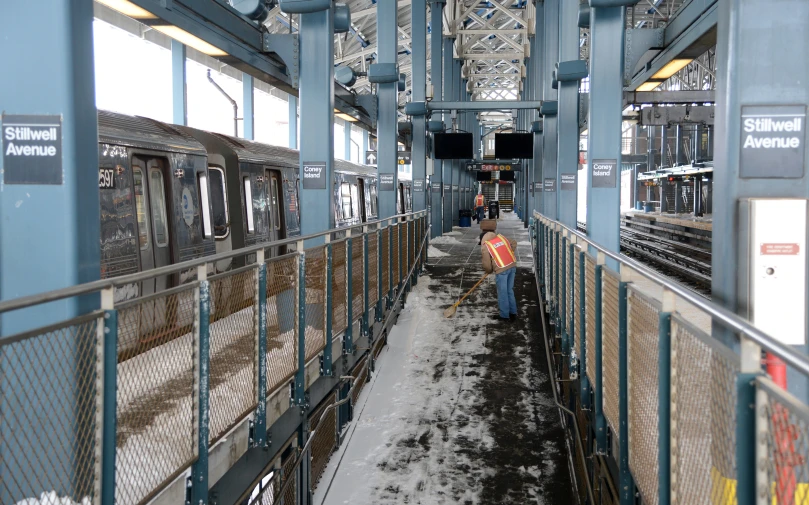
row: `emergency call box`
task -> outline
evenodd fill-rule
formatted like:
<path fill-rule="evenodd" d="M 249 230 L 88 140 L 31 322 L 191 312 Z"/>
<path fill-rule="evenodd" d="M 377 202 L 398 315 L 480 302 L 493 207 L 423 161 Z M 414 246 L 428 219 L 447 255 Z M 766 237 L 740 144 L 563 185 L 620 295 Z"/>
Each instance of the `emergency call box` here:
<path fill-rule="evenodd" d="M 742 200 L 740 207 L 740 224 L 748 233 L 748 242 L 742 247 L 740 263 L 747 265 L 741 280 L 741 303 L 753 325 L 784 344 L 793 345 L 806 345 L 807 305 L 806 301 L 807 281 L 806 261 L 807 233 L 807 199 L 763 199 L 753 198 Z"/>

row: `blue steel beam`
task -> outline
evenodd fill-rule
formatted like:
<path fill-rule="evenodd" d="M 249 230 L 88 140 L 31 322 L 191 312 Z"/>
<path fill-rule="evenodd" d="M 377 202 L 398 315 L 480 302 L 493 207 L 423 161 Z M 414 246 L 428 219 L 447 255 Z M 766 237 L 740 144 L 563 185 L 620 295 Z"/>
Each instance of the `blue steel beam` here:
<path fill-rule="evenodd" d="M 324 11 L 300 15 L 300 89 L 299 93 L 301 130 L 307 133 L 300 141 L 301 221 L 302 235 L 317 233 L 334 227 L 334 215 L 331 211 L 333 198 L 332 181 L 334 158 L 334 121 L 333 8 Z"/>
<path fill-rule="evenodd" d="M 667 26 L 664 35 L 665 49 L 647 64 L 645 69 L 632 77 L 632 81 L 626 90 L 634 90 L 645 82 L 672 60 L 679 57 L 695 58 L 716 44 L 716 32 L 718 16 L 718 8 L 716 0 L 695 0 L 685 7 L 677 17 L 671 20 L 677 24 Z"/>
<path fill-rule="evenodd" d="M 543 144 L 542 163 L 542 187 L 543 215 L 557 220 L 558 213 L 557 200 L 558 189 L 555 185 L 552 191 L 546 191 L 546 181 L 556 181 L 558 176 L 557 155 L 557 117 L 555 113 L 543 115 L 543 129 L 542 140 Z M 558 93 L 552 86 L 554 66 L 558 60 L 559 46 L 559 4 L 561 0 L 547 0 L 544 2 L 543 59 L 542 63 L 543 71 L 542 89 L 543 93 L 543 101 L 556 101 Z"/>
<path fill-rule="evenodd" d="M 413 54 L 412 55 L 412 73 L 411 77 L 412 87 L 412 100 L 418 102 L 426 101 L 426 32 L 427 28 L 426 15 L 426 0 L 412 0 L 411 7 L 411 33 Z M 413 191 L 413 211 L 420 211 L 426 209 L 426 196 L 429 189 L 425 187 L 426 175 L 426 117 L 412 117 L 412 177 L 414 182 Z M 416 186 L 416 181 L 421 181 L 421 192 Z"/>
<path fill-rule="evenodd" d="M 379 200 L 379 217 L 383 218 L 397 214 L 396 206 L 397 182 L 398 177 L 397 162 L 398 123 L 397 112 L 398 107 L 397 82 L 378 84 L 378 107 L 377 140 Z M 388 0 L 377 3 L 377 29 L 378 63 L 383 64 L 396 64 L 398 60 L 397 55 L 397 0 Z M 384 176 L 392 177 L 392 184 L 381 184 Z"/>
<path fill-rule="evenodd" d="M 621 7 L 592 7 L 590 35 L 590 102 L 588 114 L 589 133 L 587 183 L 587 214 L 586 219 L 588 236 L 612 251 L 619 253 L 619 216 L 621 151 L 622 89 L 623 79 L 621 65 L 616 63 L 616 55 L 624 55 L 625 8 Z M 593 184 L 593 160 L 608 160 L 613 163 L 611 177 L 601 177 Z M 607 262 L 615 270 L 611 259 Z"/>
<path fill-rule="evenodd" d="M 578 169 L 579 107 L 579 80 L 559 82 L 559 92 L 557 124 L 558 132 L 557 149 L 558 175 L 557 179 L 558 213 L 559 221 L 575 230 L 577 217 L 577 185 L 571 188 L 569 184 L 562 184 L 563 177 L 568 183 L 571 178 L 577 180 Z M 560 0 L 559 23 L 559 62 L 579 60 L 579 54 L 578 0 Z"/>
<path fill-rule="evenodd" d="M 171 40 L 172 76 L 172 95 L 173 117 L 173 123 L 179 125 L 187 125 L 187 99 L 186 84 L 187 80 L 186 75 L 186 46 L 178 41 Z"/>
<path fill-rule="evenodd" d="M 526 219 L 530 219 L 534 210 L 543 211 L 541 187 L 544 149 L 542 133 L 534 133 L 534 156 L 530 174 L 526 174 L 526 182 L 528 194 L 528 199 L 526 211 Z M 545 56 L 545 2 L 535 4 L 535 32 L 531 54 L 537 58 L 532 69 L 533 74 L 532 80 L 535 91 L 535 98 L 541 98 L 543 94 L 543 85 L 545 73 L 543 60 Z M 538 183 L 541 191 L 535 191 Z"/>

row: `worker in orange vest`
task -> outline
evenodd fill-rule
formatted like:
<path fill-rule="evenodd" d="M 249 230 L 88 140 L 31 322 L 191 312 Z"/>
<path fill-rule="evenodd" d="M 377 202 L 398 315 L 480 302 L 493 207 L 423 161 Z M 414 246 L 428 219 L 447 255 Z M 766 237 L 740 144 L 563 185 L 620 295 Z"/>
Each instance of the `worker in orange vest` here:
<path fill-rule="evenodd" d="M 515 255 L 516 243 L 499 234 L 490 231 L 483 235 L 481 249 L 483 269 L 488 273 L 495 273 L 498 298 L 499 314 L 492 315 L 493 319 L 505 321 L 516 321 L 517 313 L 516 297 L 513 290 L 517 263 Z"/>
<path fill-rule="evenodd" d="M 482 193 L 478 193 L 475 198 L 476 219 L 479 223 L 483 220 L 484 216 L 485 197 Z"/>

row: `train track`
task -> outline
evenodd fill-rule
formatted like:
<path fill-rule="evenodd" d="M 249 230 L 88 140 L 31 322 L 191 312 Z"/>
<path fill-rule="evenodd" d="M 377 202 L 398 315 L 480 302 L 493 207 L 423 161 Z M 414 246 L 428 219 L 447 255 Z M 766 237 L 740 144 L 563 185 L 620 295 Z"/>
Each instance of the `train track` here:
<path fill-rule="evenodd" d="M 705 248 L 683 243 L 630 227 L 622 224 L 620 232 L 621 252 L 627 256 L 632 257 L 705 297 L 710 299 L 711 279 L 711 251 Z M 578 226 L 580 231 L 586 232 L 586 227 L 580 222 Z"/>

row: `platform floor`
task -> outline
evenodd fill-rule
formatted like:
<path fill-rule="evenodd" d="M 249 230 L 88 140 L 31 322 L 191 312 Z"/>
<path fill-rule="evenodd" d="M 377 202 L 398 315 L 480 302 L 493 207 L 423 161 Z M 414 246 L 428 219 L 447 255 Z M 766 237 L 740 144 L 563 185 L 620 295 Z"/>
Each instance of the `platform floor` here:
<path fill-rule="evenodd" d="M 530 267 L 530 248 L 526 231 L 514 214 L 504 213 L 498 231 L 517 241 L 523 259 L 514 283 L 520 319 L 512 324 L 488 319 L 496 310 L 496 286 L 488 280 L 463 303 L 452 320 L 443 318 L 442 311 L 482 276 L 477 226 L 456 230 L 431 245 L 446 256 L 434 255 L 390 334 L 371 381 L 361 394 L 343 443 L 334 455 L 316 488 L 314 504 L 513 504 L 517 503 L 574 504 L 564 440 L 558 410 L 554 407 L 541 335 L 537 294 Z"/>

